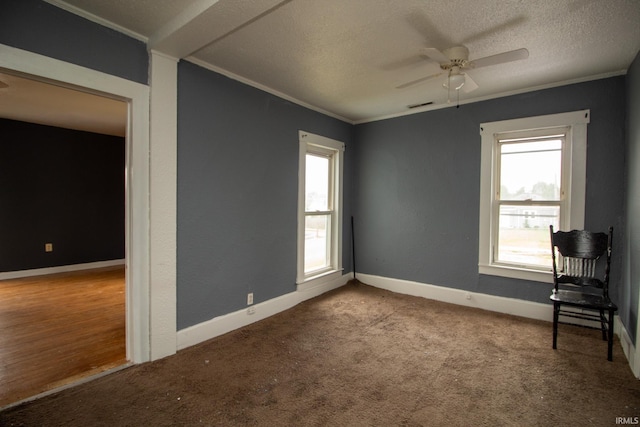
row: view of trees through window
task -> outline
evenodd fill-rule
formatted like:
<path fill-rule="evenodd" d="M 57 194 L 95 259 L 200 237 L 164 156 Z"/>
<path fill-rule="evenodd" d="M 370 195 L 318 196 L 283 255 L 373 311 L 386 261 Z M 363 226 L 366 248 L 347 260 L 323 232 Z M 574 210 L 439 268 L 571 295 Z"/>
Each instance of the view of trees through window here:
<path fill-rule="evenodd" d="M 531 190 L 529 193 L 524 187 L 520 187 L 516 192 L 510 192 L 509 188 L 503 185 L 501 187 L 501 198 L 504 200 L 526 200 L 531 194 L 539 197 L 543 200 L 559 200 L 560 189 L 557 183 L 538 182 L 533 185 Z"/>

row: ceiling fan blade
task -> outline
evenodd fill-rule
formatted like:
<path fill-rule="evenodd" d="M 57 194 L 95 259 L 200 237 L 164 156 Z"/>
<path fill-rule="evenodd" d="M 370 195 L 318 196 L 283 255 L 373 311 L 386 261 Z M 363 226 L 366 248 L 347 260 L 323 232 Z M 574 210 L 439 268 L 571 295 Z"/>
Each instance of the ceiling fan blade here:
<path fill-rule="evenodd" d="M 468 73 L 466 73 L 465 76 L 465 83 L 461 89 L 463 92 L 468 93 L 478 88 L 478 86 L 475 81 L 472 80 Z"/>
<path fill-rule="evenodd" d="M 481 58 L 471 61 L 471 68 L 477 68 L 484 67 L 509 62 L 520 60 L 528 58 L 529 54 L 528 50 L 524 48 L 519 49 Z"/>
<path fill-rule="evenodd" d="M 409 87 L 423 82 L 439 76 L 443 74 L 442 72 L 435 74 L 417 79 L 403 84 L 396 87 L 396 89 L 401 89 Z"/>
<path fill-rule="evenodd" d="M 439 63 L 449 63 L 450 59 L 439 50 L 435 48 L 423 48 L 421 51 L 422 55 L 426 56 L 431 59 Z"/>

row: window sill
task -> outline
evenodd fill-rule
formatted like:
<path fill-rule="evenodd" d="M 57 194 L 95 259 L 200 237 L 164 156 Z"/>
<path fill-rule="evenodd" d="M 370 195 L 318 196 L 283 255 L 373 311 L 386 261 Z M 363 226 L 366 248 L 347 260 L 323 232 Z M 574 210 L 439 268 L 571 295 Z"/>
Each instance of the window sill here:
<path fill-rule="evenodd" d="M 553 279 L 552 272 L 550 272 L 520 268 L 497 265 L 493 265 L 479 264 L 479 273 L 489 275 L 505 277 L 533 281 L 548 283 L 553 283 Z"/>
<path fill-rule="evenodd" d="M 297 290 L 305 290 L 327 283 L 335 280 L 342 277 L 342 269 L 338 270 L 333 270 L 325 271 L 313 276 L 308 277 L 297 283 Z"/>

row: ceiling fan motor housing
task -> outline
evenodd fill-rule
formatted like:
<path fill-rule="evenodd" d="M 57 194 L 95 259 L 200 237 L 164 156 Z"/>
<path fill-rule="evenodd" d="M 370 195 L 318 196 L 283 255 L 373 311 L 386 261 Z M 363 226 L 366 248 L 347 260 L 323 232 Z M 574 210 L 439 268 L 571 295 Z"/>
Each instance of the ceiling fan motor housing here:
<path fill-rule="evenodd" d="M 443 51 L 443 54 L 450 59 L 450 63 L 444 63 L 440 64 L 442 70 L 449 70 L 455 67 L 463 68 L 467 68 L 469 64 L 468 58 L 469 52 L 467 48 L 463 46 L 456 46 Z"/>

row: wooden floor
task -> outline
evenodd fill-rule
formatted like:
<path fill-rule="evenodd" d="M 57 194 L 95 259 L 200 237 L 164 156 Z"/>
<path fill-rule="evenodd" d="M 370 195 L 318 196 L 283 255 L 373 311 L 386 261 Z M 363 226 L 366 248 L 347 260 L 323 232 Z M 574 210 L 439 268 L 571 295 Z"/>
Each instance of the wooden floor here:
<path fill-rule="evenodd" d="M 102 269 L 0 281 L 0 408 L 26 398 L 126 363 L 125 332 L 125 290 L 124 267 L 111 267 Z"/>

